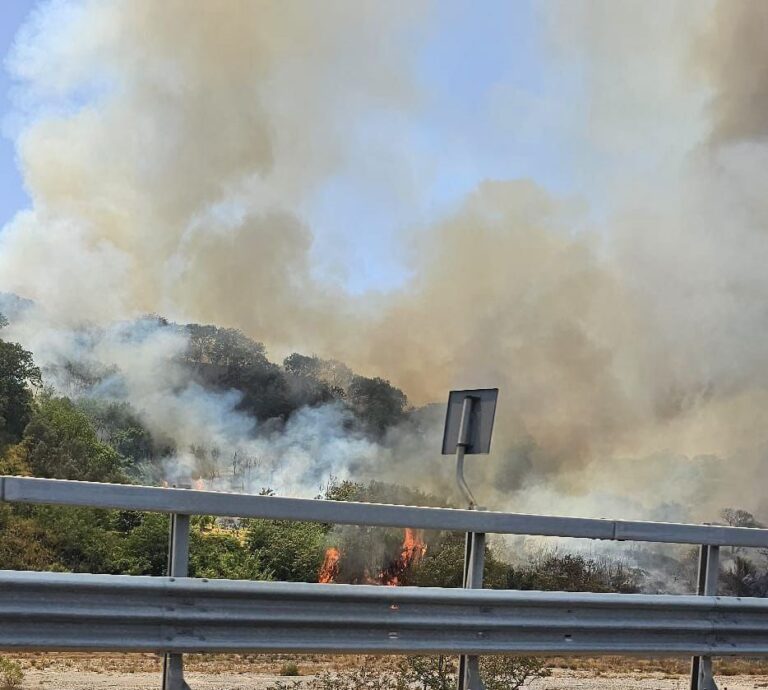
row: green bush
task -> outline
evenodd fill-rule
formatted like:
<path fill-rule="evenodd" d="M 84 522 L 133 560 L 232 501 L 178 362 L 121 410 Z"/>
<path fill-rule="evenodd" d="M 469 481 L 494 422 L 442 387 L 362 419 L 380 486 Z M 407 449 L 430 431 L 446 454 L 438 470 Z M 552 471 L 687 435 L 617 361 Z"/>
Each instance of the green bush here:
<path fill-rule="evenodd" d="M 33 396 L 32 389 L 40 387 L 42 382 L 39 368 L 34 365 L 32 354 L 24 349 L 17 343 L 7 342 L 0 339 L 0 450 L 9 444 L 16 443 L 21 439 L 23 431 L 31 418 L 33 407 Z M 0 329 L 8 323 L 5 317 L 0 314 Z"/>
<path fill-rule="evenodd" d="M 124 535 L 115 554 L 119 572 L 134 575 L 146 575 L 161 576 L 166 575 L 169 531 L 169 516 L 158 513 L 144 513 L 139 515 L 133 527 Z"/>
<path fill-rule="evenodd" d="M 287 663 L 283 664 L 280 670 L 279 675 L 284 676 L 299 676 L 300 674 L 299 669 L 296 663 L 292 662 Z"/>
<path fill-rule="evenodd" d="M 436 657 L 415 656 L 407 657 L 400 665 L 399 669 L 403 678 L 408 685 L 414 684 L 424 690 L 453 690 L 456 686 L 457 659 L 440 655 Z"/>
<path fill-rule="evenodd" d="M 299 582 L 316 582 L 318 573 L 323 561 L 326 543 L 327 526 L 316 523 L 297 522 L 286 520 L 273 520 L 255 519 L 248 523 L 246 540 L 248 548 L 264 571 L 272 574 L 275 580 Z"/>
<path fill-rule="evenodd" d="M 455 657 L 435 656 L 408 656 L 395 667 L 379 662 L 375 663 L 371 658 L 366 658 L 360 667 L 336 672 L 325 671 L 303 683 L 299 680 L 288 683 L 278 681 L 266 689 L 270 690 L 356 690 L 363 688 L 370 690 L 408 690 L 412 688 L 423 690 L 453 690 L 456 685 L 456 675 L 457 665 Z M 542 660 L 526 657 L 495 656 L 481 658 L 481 676 L 488 690 L 515 690 L 536 680 L 550 675 Z"/>
<path fill-rule="evenodd" d="M 26 464 L 30 467 L 34 476 L 63 479 L 102 482 L 125 482 L 125 477 L 121 467 L 121 457 L 112 447 L 100 441 L 90 420 L 70 399 L 46 393 L 40 397 L 39 402 L 24 431 L 21 447 Z"/>
<path fill-rule="evenodd" d="M 116 573 L 118 569 L 113 561 L 113 556 L 119 541 L 119 536 L 109 528 L 113 514 L 107 510 L 82 507 L 58 506 L 43 506 L 31 506 L 31 513 L 40 529 L 42 544 L 54 554 L 61 567 L 71 572 Z"/>
<path fill-rule="evenodd" d="M 520 567 L 509 567 L 504 588 L 511 589 L 549 591 L 639 593 L 643 574 L 639 569 L 628 567 L 621 562 L 607 559 L 587 559 L 580 555 L 549 553 L 542 553 L 530 562 Z"/>
<path fill-rule="evenodd" d="M 248 550 L 235 533 L 221 530 L 204 531 L 194 527 L 191 536 L 190 561 L 190 573 L 191 577 L 260 580 L 272 580 L 270 572 L 263 567 L 258 555 Z"/>
<path fill-rule="evenodd" d="M 544 666 L 546 660 L 534 657 L 488 656 L 480 658 L 480 671 L 486 690 L 515 690 L 539 678 L 548 677 L 552 673 Z"/>
<path fill-rule="evenodd" d="M 5 690 L 12 690 L 21 687 L 24 674 L 19 664 L 4 657 L 0 657 L 0 689 Z"/>
<path fill-rule="evenodd" d="M 545 660 L 531 657 L 495 656 L 488 656 L 480 658 L 480 671 L 483 682 L 487 690 L 515 690 L 537 679 L 549 676 L 550 672 L 544 667 Z M 399 666 L 400 677 L 397 681 L 405 683 L 404 687 L 418 687 L 427 690 L 452 690 L 456 687 L 457 658 L 440 656 L 434 657 L 408 656 Z"/>

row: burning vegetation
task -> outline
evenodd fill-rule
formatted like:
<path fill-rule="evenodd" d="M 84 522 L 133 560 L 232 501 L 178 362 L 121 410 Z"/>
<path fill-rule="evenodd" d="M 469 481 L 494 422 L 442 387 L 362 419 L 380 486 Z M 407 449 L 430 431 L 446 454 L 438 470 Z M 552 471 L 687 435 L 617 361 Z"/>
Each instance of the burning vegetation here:
<path fill-rule="evenodd" d="M 339 549 L 335 547 L 331 547 L 326 550 L 322 566 L 318 575 L 318 583 L 334 583 L 338 575 L 339 567 L 339 562 L 341 557 L 341 553 Z"/>
<path fill-rule="evenodd" d="M 397 586 L 400 582 L 402 575 L 409 566 L 418 564 L 425 554 L 427 549 L 422 530 L 406 528 L 400 555 L 390 563 L 388 567 L 379 574 L 379 583 L 391 586 Z"/>
<path fill-rule="evenodd" d="M 350 579 L 354 582 L 359 582 L 378 585 L 397 586 L 401 583 L 403 575 L 408 568 L 419 563 L 426 553 L 427 547 L 422 530 L 406 528 L 403 540 L 399 553 L 388 562 L 378 573 L 375 577 L 371 576 L 369 568 L 365 568 L 362 573 Z M 326 550 L 323 562 L 318 575 L 318 583 L 332 583 L 338 580 L 340 573 L 341 551 L 336 547 L 331 547 Z"/>

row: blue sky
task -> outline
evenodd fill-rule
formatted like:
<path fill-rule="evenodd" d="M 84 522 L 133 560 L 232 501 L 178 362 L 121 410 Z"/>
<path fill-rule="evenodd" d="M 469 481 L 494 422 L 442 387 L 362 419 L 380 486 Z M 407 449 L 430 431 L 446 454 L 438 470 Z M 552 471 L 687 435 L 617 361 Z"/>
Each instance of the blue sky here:
<path fill-rule="evenodd" d="M 422 226 L 449 212 L 483 180 L 530 177 L 554 193 L 566 195 L 581 191 L 569 174 L 567 133 L 561 126 L 566 103 L 568 118 L 578 117 L 579 75 L 576 67 L 552 63 L 542 47 L 541 24 L 533 0 L 487 0 L 478 12 L 478 5 L 461 0 L 448 0 L 440 3 L 435 26 L 419 57 L 417 79 L 426 86 L 427 103 L 405 123 L 397 123 L 396 139 L 409 148 L 415 161 L 431 160 L 439 171 L 434 178 L 419 177 L 418 167 L 411 171 L 420 190 L 404 204 L 396 187 L 379 187 L 351 170 L 330 180 L 319 192 L 310 212 L 316 233 L 345 245 L 344 264 L 358 267 L 357 272 L 347 274 L 347 287 L 354 292 L 398 287 L 409 276 L 398 230 Z M 356 232 L 364 217 L 365 233 Z"/>
<path fill-rule="evenodd" d="M 2 113 L 3 135 L 0 139 L 0 226 L 4 225 L 16 212 L 28 205 L 29 201 L 24 189 L 15 159 L 14 147 L 9 135 L 9 114 L 12 109 L 11 94 L 13 85 L 6 68 L 0 71 L 0 113 Z M 16 32 L 34 5 L 37 0 L 5 0 L 0 7 L 0 52 L 4 57 L 11 48 Z"/>

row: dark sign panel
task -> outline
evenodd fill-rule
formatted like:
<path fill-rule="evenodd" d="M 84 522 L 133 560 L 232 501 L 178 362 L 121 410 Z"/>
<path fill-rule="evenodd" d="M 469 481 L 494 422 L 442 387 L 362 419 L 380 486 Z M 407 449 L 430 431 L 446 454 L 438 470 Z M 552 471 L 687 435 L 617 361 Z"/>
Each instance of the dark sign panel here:
<path fill-rule="evenodd" d="M 451 391 L 448 402 L 442 452 L 444 454 L 456 454 L 462 420 L 465 399 L 469 399 L 471 407 L 469 415 L 469 429 L 466 437 L 465 454 L 489 454 L 498 392 L 498 388 L 455 391 Z"/>

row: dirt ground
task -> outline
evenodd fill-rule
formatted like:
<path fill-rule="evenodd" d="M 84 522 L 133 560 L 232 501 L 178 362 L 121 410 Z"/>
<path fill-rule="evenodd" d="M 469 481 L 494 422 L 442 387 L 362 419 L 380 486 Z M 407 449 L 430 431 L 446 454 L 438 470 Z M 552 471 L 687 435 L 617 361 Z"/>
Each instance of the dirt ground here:
<path fill-rule="evenodd" d="M 158 690 L 161 686 L 161 660 L 157 656 L 149 654 L 115 655 L 20 654 L 6 656 L 20 663 L 24 670 L 23 690 Z M 688 690 L 687 661 L 674 659 L 662 660 L 603 658 L 599 659 L 551 659 L 552 676 L 534 681 L 532 690 Z M 360 659 L 356 657 L 225 655 L 190 655 L 186 661 L 186 679 L 193 690 L 265 690 L 277 680 L 297 680 L 280 676 L 280 671 L 287 662 L 296 662 L 302 678 L 307 679 L 322 669 L 336 669 L 358 665 Z M 755 690 L 768 687 L 768 662 L 738 660 L 715 663 L 719 690 Z"/>
<path fill-rule="evenodd" d="M 152 690 L 160 688 L 161 680 L 159 673 L 140 672 L 129 674 L 110 672 L 46 670 L 28 672 L 25 676 L 23 688 L 31 690 L 38 688 L 61 690 Z M 616 674 L 596 676 L 592 673 L 585 671 L 555 670 L 552 676 L 535 681 L 531 686 L 532 690 L 563 690 L 577 688 L 584 690 L 688 690 L 688 680 L 687 676 L 670 676 L 662 674 L 640 675 Z M 273 675 L 259 675 L 225 673 L 211 674 L 190 671 L 185 677 L 193 690 L 264 690 L 281 677 Z M 737 675 L 717 678 L 719 689 L 724 690 L 751 690 L 768 687 L 768 676 Z M 293 678 L 281 678 L 287 681 L 297 680 Z"/>

